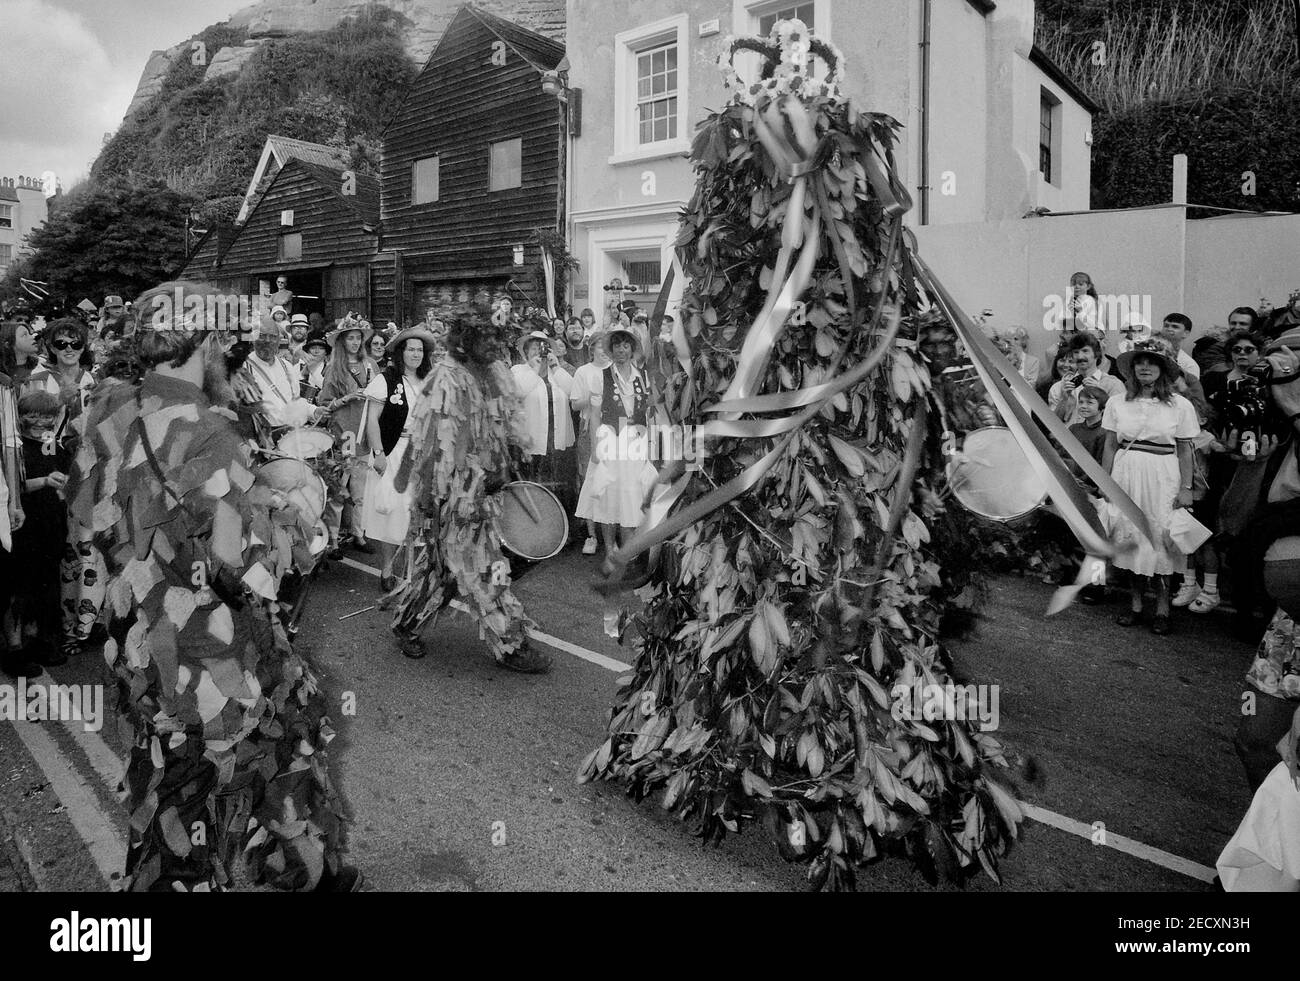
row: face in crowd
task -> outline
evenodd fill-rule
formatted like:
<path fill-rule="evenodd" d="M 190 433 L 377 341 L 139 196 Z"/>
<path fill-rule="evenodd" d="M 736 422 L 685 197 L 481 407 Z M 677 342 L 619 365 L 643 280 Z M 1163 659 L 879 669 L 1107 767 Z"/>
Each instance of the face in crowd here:
<path fill-rule="evenodd" d="M 376 334 L 371 337 L 369 344 L 369 353 L 371 357 L 377 361 L 383 358 L 386 344 L 385 338 L 380 334 Z"/>
<path fill-rule="evenodd" d="M 287 279 L 284 277 L 277 277 L 276 282 L 277 290 L 287 290 Z"/>
<path fill-rule="evenodd" d="M 565 341 L 572 346 L 581 346 L 586 332 L 582 320 L 577 318 L 572 318 L 565 327 L 563 334 Z"/>
<path fill-rule="evenodd" d="M 20 420 L 23 435 L 33 438 L 44 440 L 53 435 L 57 420 L 57 414 L 29 413 L 22 416 Z"/>
<path fill-rule="evenodd" d="M 363 339 L 363 333 L 359 330 L 349 330 L 342 336 L 342 340 L 346 354 L 351 358 L 357 357 L 360 353 Z"/>
<path fill-rule="evenodd" d="M 1254 318 L 1246 313 L 1240 313 L 1235 311 L 1228 316 L 1228 327 L 1229 331 L 1241 329 L 1242 330 L 1254 330 Z"/>
<path fill-rule="evenodd" d="M 294 343 L 298 344 L 302 344 L 305 340 L 309 332 L 308 325 L 298 324 L 291 327 L 291 336 Z"/>
<path fill-rule="evenodd" d="M 621 367 L 629 362 L 632 356 L 633 346 L 632 342 L 624 335 L 619 335 L 614 339 L 610 345 L 611 357 L 614 363 Z"/>
<path fill-rule="evenodd" d="M 15 350 L 18 360 L 25 361 L 37 355 L 38 351 L 38 343 L 30 325 L 24 322 L 20 322 L 15 333 Z"/>
<path fill-rule="evenodd" d="M 1096 354 L 1093 348 L 1087 347 L 1073 352 L 1071 359 L 1071 364 L 1075 372 L 1086 376 L 1092 373 L 1097 367 L 1097 361 Z"/>
<path fill-rule="evenodd" d="M 61 369 L 70 369 L 78 364 L 83 350 L 83 342 L 80 337 L 70 331 L 58 331 L 51 340 L 50 346 Z"/>
<path fill-rule="evenodd" d="M 1143 386 L 1154 385 L 1164 371 L 1162 362 L 1153 356 L 1140 354 L 1133 359 L 1132 370 L 1139 383 Z"/>
<path fill-rule="evenodd" d="M 304 349 L 304 356 L 309 366 L 313 368 L 323 363 L 327 354 L 327 347 L 322 343 L 314 343 Z"/>
<path fill-rule="evenodd" d="M 279 334 L 265 331 L 260 331 L 254 343 L 254 351 L 258 358 L 265 362 L 270 362 L 277 356 L 279 349 Z"/>
<path fill-rule="evenodd" d="M 416 338 L 408 338 L 404 343 L 401 357 L 403 366 L 406 371 L 415 372 L 423 363 L 425 350 L 423 342 Z"/>
<path fill-rule="evenodd" d="M 1260 360 L 1261 354 L 1257 345 L 1249 337 L 1239 337 L 1230 344 L 1229 353 L 1234 368 L 1243 373 L 1247 371 Z"/>

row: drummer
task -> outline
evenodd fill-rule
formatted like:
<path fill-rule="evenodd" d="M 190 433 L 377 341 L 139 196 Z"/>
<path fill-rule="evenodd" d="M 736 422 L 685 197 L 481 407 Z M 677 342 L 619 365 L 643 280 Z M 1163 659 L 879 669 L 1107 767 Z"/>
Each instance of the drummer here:
<path fill-rule="evenodd" d="M 331 539 L 331 548 L 336 550 L 349 543 L 364 554 L 373 552 L 360 521 L 361 507 L 365 493 L 369 452 L 362 452 L 364 432 L 362 428 L 365 399 L 364 390 L 379 373 L 377 365 L 365 352 L 365 346 L 374 333 L 367 323 L 350 314 L 325 336 L 330 352 L 317 402 L 330 412 L 329 427 L 335 438 L 339 451 L 349 462 L 346 494 L 330 499 L 325 518 Z"/>
<path fill-rule="evenodd" d="M 260 443 L 268 449 L 280 429 L 300 427 L 315 422 L 326 412 L 300 396 L 299 372 L 278 353 L 283 330 L 273 319 L 263 319 L 251 352 L 239 373 L 241 383 L 240 390 L 244 401 L 255 403 L 254 415 Z"/>

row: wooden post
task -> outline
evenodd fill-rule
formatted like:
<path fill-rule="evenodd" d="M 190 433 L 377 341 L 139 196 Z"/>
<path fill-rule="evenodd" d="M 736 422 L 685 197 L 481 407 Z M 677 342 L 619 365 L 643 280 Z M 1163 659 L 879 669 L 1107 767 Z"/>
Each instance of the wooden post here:
<path fill-rule="evenodd" d="M 1173 178 L 1172 203 L 1183 205 L 1187 204 L 1187 181 L 1188 159 L 1187 154 L 1176 154 L 1173 158 Z"/>

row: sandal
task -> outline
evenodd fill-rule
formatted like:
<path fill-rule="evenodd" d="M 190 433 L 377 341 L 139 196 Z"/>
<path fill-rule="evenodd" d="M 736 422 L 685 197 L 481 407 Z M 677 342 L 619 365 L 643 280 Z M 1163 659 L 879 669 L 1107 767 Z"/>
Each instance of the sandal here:
<path fill-rule="evenodd" d="M 1157 614 L 1153 618 L 1150 629 L 1153 634 L 1164 636 L 1170 634 L 1172 630 L 1170 616 L 1165 614 Z"/>
<path fill-rule="evenodd" d="M 1209 612 L 1218 607 L 1221 603 L 1221 599 L 1218 591 L 1210 592 L 1202 590 L 1198 595 L 1191 603 L 1188 608 L 1193 613 L 1201 614 Z"/>
<path fill-rule="evenodd" d="M 1142 616 L 1142 611 L 1134 611 L 1130 609 L 1119 614 L 1115 618 L 1115 623 L 1123 627 L 1131 627 L 1138 624 L 1141 620 Z"/>
<path fill-rule="evenodd" d="M 509 670 L 521 673 L 534 674 L 544 673 L 550 670 L 553 660 L 551 656 L 528 646 L 524 646 L 498 660 L 499 665 Z"/>

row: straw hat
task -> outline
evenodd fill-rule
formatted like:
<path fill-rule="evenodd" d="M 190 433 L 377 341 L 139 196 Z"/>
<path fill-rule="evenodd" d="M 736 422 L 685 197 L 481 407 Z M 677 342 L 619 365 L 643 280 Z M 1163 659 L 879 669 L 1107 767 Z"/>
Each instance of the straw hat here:
<path fill-rule="evenodd" d="M 535 330 L 520 337 L 516 344 L 516 348 L 521 358 L 525 357 L 524 351 L 529 341 L 540 341 L 547 345 L 559 356 L 563 354 L 565 349 L 562 343 L 552 338 L 542 331 Z"/>
<path fill-rule="evenodd" d="M 358 320 L 350 320 L 345 318 L 339 321 L 336 327 L 328 332 L 324 337 L 331 350 L 340 336 L 352 331 L 359 331 L 362 335 L 362 343 L 363 347 L 370 339 L 374 332 L 373 328 L 362 326 L 363 322 Z"/>
<path fill-rule="evenodd" d="M 1116 361 L 1118 369 L 1125 378 L 1129 378 L 1132 372 L 1131 366 L 1135 358 L 1139 356 L 1153 357 L 1162 363 L 1166 376 L 1175 381 L 1182 376 L 1182 370 L 1178 365 L 1171 345 L 1160 338 L 1150 338 L 1136 342 L 1131 350 L 1119 355 Z"/>
<path fill-rule="evenodd" d="M 620 337 L 625 337 L 629 339 L 633 346 L 633 353 L 639 353 L 642 349 L 642 343 L 640 337 L 637 332 L 629 327 L 617 325 L 610 328 L 607 333 L 606 343 L 612 351 L 613 344 L 617 343 Z"/>
<path fill-rule="evenodd" d="M 422 326 L 413 326 L 400 331 L 386 345 L 387 352 L 391 355 L 396 355 L 402 348 L 407 340 L 413 338 L 419 339 L 425 347 L 429 357 L 436 357 L 437 339 L 432 333 Z"/>

